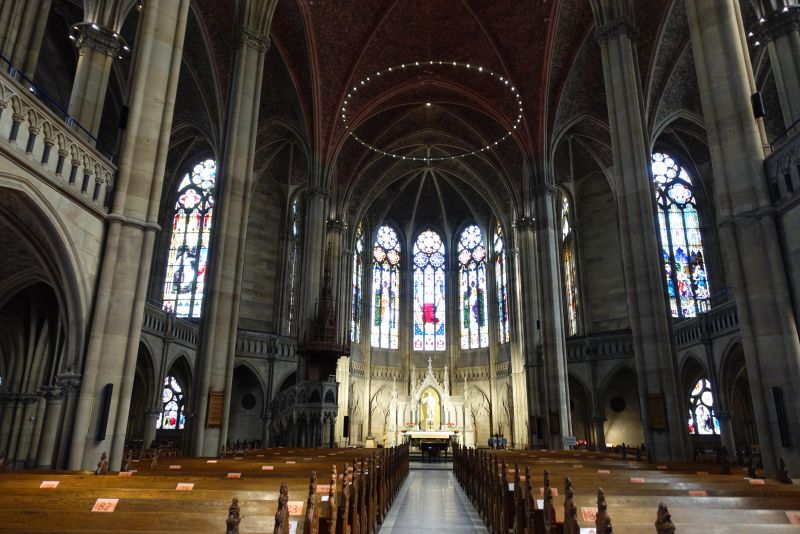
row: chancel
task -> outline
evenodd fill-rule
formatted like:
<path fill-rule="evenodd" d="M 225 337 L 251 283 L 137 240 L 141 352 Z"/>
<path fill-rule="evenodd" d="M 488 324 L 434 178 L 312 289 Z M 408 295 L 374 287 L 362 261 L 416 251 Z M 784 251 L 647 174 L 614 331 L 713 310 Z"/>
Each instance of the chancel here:
<path fill-rule="evenodd" d="M 800 0 L 0 0 L 0 531 L 371 532 L 435 529 L 502 532 L 645 532 L 785 532 L 800 519 L 800 336 Z"/>

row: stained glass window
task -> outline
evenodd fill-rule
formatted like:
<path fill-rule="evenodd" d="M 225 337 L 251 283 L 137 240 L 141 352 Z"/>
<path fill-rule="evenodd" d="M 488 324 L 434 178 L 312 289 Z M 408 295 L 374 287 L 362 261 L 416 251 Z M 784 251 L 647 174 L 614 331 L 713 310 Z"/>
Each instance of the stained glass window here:
<path fill-rule="evenodd" d="M 482 233 L 479 227 L 474 224 L 464 229 L 458 243 L 458 259 L 460 267 L 460 300 L 461 330 L 461 348 L 466 349 L 488 347 L 488 326 L 486 318 L 486 249 Z"/>
<path fill-rule="evenodd" d="M 578 334 L 578 298 L 575 262 L 575 251 L 573 231 L 571 224 L 571 213 L 569 199 L 564 193 L 559 194 L 560 227 L 561 255 L 565 313 L 565 325 L 568 337 Z"/>
<path fill-rule="evenodd" d="M 714 400 L 710 381 L 706 379 L 700 379 L 695 385 L 690 395 L 689 402 L 688 425 L 689 433 L 697 435 L 718 435 L 720 431 L 719 421 L 715 415 Z"/>
<path fill-rule="evenodd" d="M 510 338 L 509 331 L 509 310 L 507 290 L 507 271 L 505 245 L 502 229 L 498 221 L 495 231 L 494 244 L 495 266 L 495 278 L 498 296 L 498 336 L 500 344 L 508 342 Z"/>
<path fill-rule="evenodd" d="M 288 271 L 289 275 L 288 284 L 288 296 L 287 325 L 289 332 L 294 332 L 296 327 L 295 322 L 297 294 L 297 279 L 299 267 L 300 223 L 300 214 L 299 197 L 292 202 L 289 223 L 289 262 Z"/>
<path fill-rule="evenodd" d="M 413 350 L 442 351 L 446 349 L 445 330 L 445 247 L 443 241 L 437 233 L 431 230 L 426 230 L 419 235 L 413 247 L 413 278 L 414 316 Z"/>
<path fill-rule="evenodd" d="M 699 219 L 693 185 L 690 176 L 670 155 L 655 152 L 652 156 L 652 172 L 656 189 L 656 194 L 663 260 L 669 300 L 672 316 L 677 318 L 692 317 L 710 310 L 710 288 L 705 263 Z"/>
<path fill-rule="evenodd" d="M 397 233 L 390 226 L 382 226 L 377 233 L 373 249 L 372 295 L 373 296 L 371 342 L 371 347 L 394 349 L 398 349 L 399 274 L 400 256 L 401 248 Z"/>
<path fill-rule="evenodd" d="M 184 399 L 182 388 L 176 378 L 172 376 L 167 376 L 164 381 L 164 388 L 162 392 L 162 410 L 159 418 L 156 424 L 156 429 L 173 430 L 183 430 L 185 426 Z"/>
<path fill-rule="evenodd" d="M 363 277 L 363 251 L 364 247 L 362 226 L 360 224 L 356 231 L 353 254 L 352 281 L 351 329 L 351 341 L 355 343 L 360 342 L 361 326 L 362 279 Z"/>
<path fill-rule="evenodd" d="M 182 317 L 201 317 L 207 258 L 215 199 L 216 162 L 209 159 L 196 164 L 191 172 L 184 175 L 179 185 L 172 220 L 171 240 L 163 293 L 163 309 Z"/>

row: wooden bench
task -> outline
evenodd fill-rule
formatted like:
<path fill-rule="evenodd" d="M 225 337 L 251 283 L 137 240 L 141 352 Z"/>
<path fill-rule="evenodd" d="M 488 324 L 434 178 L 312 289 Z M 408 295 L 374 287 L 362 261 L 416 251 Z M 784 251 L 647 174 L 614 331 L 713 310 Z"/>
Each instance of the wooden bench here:
<path fill-rule="evenodd" d="M 707 464 L 681 464 L 655 465 L 623 460 L 619 457 L 599 453 L 552 451 L 492 451 L 457 448 L 454 452 L 454 473 L 492 533 L 524 533 L 579 532 L 579 528 L 595 528 L 595 511 L 598 507 L 597 487 L 602 485 L 610 516 L 618 532 L 653 532 L 657 517 L 671 516 L 671 520 L 681 533 L 743 532 L 798 532 L 798 526 L 790 524 L 787 512 L 800 510 L 800 487 L 762 479 L 753 484 L 743 470 L 734 468 L 731 475 L 713 474 Z M 572 482 L 569 491 L 563 482 L 568 476 Z M 553 484 L 548 485 L 545 480 L 545 470 Z M 552 496 L 547 498 L 548 487 Z"/>
<path fill-rule="evenodd" d="M 131 474 L 110 473 L 100 476 L 84 472 L 15 471 L 0 475 L 0 531 L 29 532 L 220 532 L 227 525 L 231 532 L 288 532 L 292 522 L 299 532 L 371 534 L 376 531 L 408 472 L 408 451 L 405 446 L 389 449 L 276 449 L 257 451 L 245 458 L 160 458 L 154 467 L 145 459 L 130 462 Z M 91 512 L 95 504 L 101 498 L 119 499 L 113 513 Z M 57 481 L 57 487 L 49 489 L 40 488 L 43 481 Z M 190 491 L 178 490 L 180 484 L 192 484 Z"/>

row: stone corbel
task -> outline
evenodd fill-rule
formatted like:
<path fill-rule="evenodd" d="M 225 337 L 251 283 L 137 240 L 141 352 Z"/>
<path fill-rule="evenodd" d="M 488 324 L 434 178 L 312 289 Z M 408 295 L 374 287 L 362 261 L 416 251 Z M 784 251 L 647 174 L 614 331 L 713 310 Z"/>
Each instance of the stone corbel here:
<path fill-rule="evenodd" d="M 772 41 L 795 32 L 800 32 L 800 8 L 787 8 L 782 11 L 776 11 L 772 13 L 762 22 L 758 22 L 752 26 L 751 30 L 756 38 L 764 42 Z"/>
<path fill-rule="evenodd" d="M 124 40 L 118 33 L 91 22 L 81 22 L 70 27 L 70 37 L 75 43 L 80 55 L 84 55 L 86 47 L 98 51 L 110 57 L 117 58 L 123 50 L 128 51 L 128 47 Z"/>
<path fill-rule="evenodd" d="M 626 16 L 623 16 L 607 22 L 596 29 L 594 35 L 597 42 L 601 44 L 606 43 L 620 36 L 625 35 L 629 37 L 634 42 L 638 35 L 638 29 L 634 20 Z"/>

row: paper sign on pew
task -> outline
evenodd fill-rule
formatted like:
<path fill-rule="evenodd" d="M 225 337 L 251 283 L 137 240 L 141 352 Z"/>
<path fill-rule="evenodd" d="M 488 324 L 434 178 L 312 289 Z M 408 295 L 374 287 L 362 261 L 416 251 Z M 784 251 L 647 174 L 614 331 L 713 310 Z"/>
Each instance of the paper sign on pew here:
<path fill-rule="evenodd" d="M 131 477 L 135 471 L 122 471 L 117 475 L 120 477 Z"/>
<path fill-rule="evenodd" d="M 296 461 L 290 460 L 289 460 L 284 463 L 288 464 L 296 464 Z"/>
<path fill-rule="evenodd" d="M 610 474 L 610 470 L 600 469 L 598 469 L 597 473 L 600 474 L 604 474 L 608 475 Z"/>
<path fill-rule="evenodd" d="M 580 534 L 596 534 L 596 529 L 594 528 L 587 528 L 581 527 L 580 530 Z"/>
<path fill-rule="evenodd" d="M 214 464 L 218 463 L 218 460 L 214 459 L 210 460 L 207 460 L 206 464 Z"/>
<path fill-rule="evenodd" d="M 688 492 L 689 496 L 696 497 L 707 497 L 709 493 L 705 490 L 691 490 Z"/>
<path fill-rule="evenodd" d="M 296 534 L 297 532 L 298 521 L 294 520 L 290 520 L 289 523 L 289 534 Z"/>
<path fill-rule="evenodd" d="M 114 511 L 120 499 L 115 498 L 111 499 L 107 498 L 98 498 L 95 503 L 91 511 L 94 512 L 105 512 L 110 513 Z"/>
<path fill-rule="evenodd" d="M 551 495 L 554 496 L 554 497 L 559 495 L 558 492 L 558 488 L 554 487 L 551 487 Z M 543 496 L 544 496 L 544 488 L 542 487 L 540 487 L 540 495 Z"/>
<path fill-rule="evenodd" d="M 181 469 L 181 465 L 169 465 L 169 469 L 172 470 L 179 470 Z"/>
<path fill-rule="evenodd" d="M 645 478 L 637 477 L 633 477 L 629 479 L 631 483 L 645 483 L 646 481 L 646 479 Z"/>
<path fill-rule="evenodd" d="M 242 475 L 243 474 L 239 473 L 230 472 L 228 473 L 227 474 L 227 479 L 241 479 Z"/>
<path fill-rule="evenodd" d="M 57 488 L 60 482 L 61 481 L 42 481 L 40 485 L 40 489 L 53 489 Z"/>
<path fill-rule="evenodd" d="M 800 511 L 785 511 L 786 514 L 790 524 L 800 524 Z"/>
<path fill-rule="evenodd" d="M 749 483 L 752 485 L 764 485 L 765 483 L 764 479 L 749 479 Z"/>
<path fill-rule="evenodd" d="M 303 514 L 304 501 L 288 501 L 287 504 L 288 515 L 293 516 L 299 516 Z"/>
<path fill-rule="evenodd" d="M 594 523 L 596 519 L 597 509 L 596 507 L 581 507 L 581 511 L 584 522 Z"/>
<path fill-rule="evenodd" d="M 316 492 L 319 494 L 325 494 L 329 493 L 330 489 L 330 484 L 327 484 L 323 485 L 321 484 L 316 486 Z"/>
<path fill-rule="evenodd" d="M 274 470 L 274 466 L 270 465 L 262 465 L 261 471 L 272 471 Z"/>
<path fill-rule="evenodd" d="M 192 491 L 194 486 L 194 483 L 178 483 L 176 486 L 176 491 Z"/>

